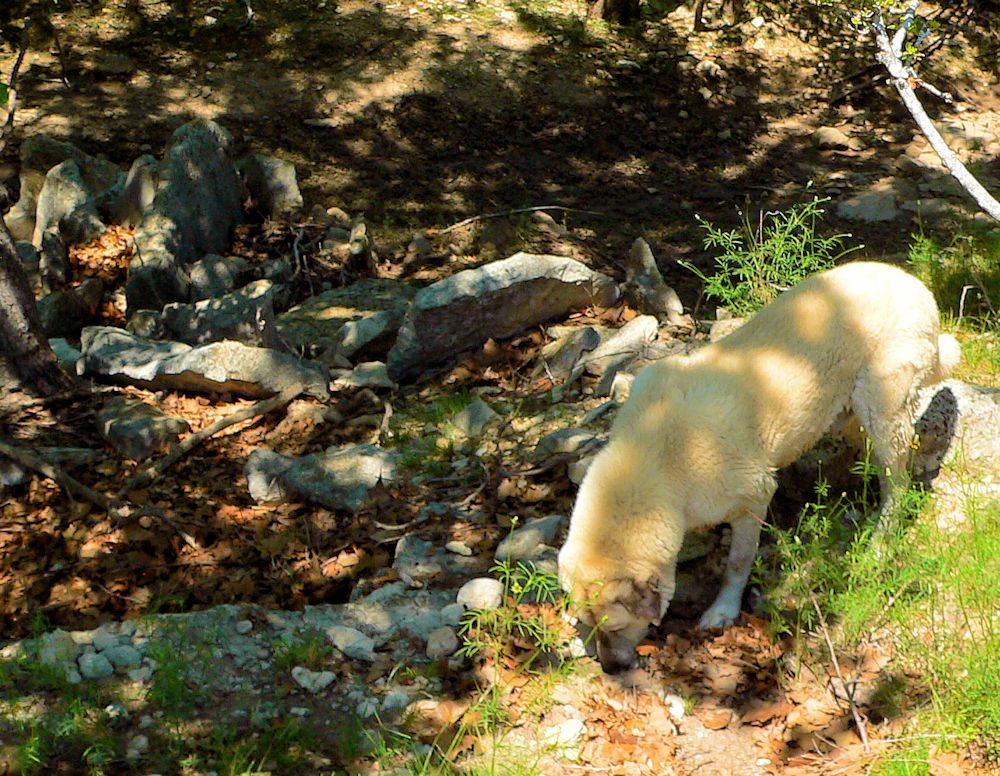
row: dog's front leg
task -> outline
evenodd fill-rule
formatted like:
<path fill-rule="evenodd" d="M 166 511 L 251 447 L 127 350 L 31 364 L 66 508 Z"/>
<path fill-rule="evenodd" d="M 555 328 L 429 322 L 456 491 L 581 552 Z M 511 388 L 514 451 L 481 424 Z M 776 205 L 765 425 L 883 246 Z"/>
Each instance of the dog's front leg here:
<path fill-rule="evenodd" d="M 721 589 L 714 602 L 703 614 L 699 621 L 699 629 L 724 627 L 732 623 L 739 615 L 741 608 L 742 596 L 757 554 L 761 525 L 760 519 L 753 515 L 748 515 L 731 520 L 731 544 Z"/>

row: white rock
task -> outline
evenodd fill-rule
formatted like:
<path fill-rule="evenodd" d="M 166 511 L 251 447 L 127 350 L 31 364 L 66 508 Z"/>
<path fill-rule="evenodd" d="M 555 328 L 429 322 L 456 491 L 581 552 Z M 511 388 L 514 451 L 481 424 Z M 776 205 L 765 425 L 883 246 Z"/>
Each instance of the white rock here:
<path fill-rule="evenodd" d="M 296 666 L 292 668 L 291 674 L 294 680 L 298 685 L 307 691 L 314 694 L 319 693 L 333 682 L 336 678 L 336 674 L 331 671 L 313 671 L 303 666 Z"/>
<path fill-rule="evenodd" d="M 142 734 L 138 734 L 129 741 L 127 748 L 140 754 L 148 752 L 150 748 L 150 745 L 148 737 Z"/>
<path fill-rule="evenodd" d="M 326 635 L 337 649 L 349 658 L 370 661 L 375 659 L 374 651 L 375 645 L 374 640 L 356 629 L 341 625 L 336 625 L 326 629 Z"/>
<path fill-rule="evenodd" d="M 499 608 L 503 601 L 503 584 L 498 580 L 486 577 L 482 577 L 471 580 L 463 585 L 458 592 L 456 600 L 467 609 L 482 609 L 489 610 Z"/>
<path fill-rule="evenodd" d="M 683 699 L 679 696 L 675 694 L 667 694 L 661 698 L 670 715 L 677 721 L 683 720 L 685 714 L 685 705 Z"/>
<path fill-rule="evenodd" d="M 468 545 L 463 542 L 455 540 L 456 541 L 450 541 L 445 545 L 445 549 L 450 552 L 467 557 L 473 556 L 473 551 Z"/>
<path fill-rule="evenodd" d="M 561 748 L 571 747 L 577 743 L 586 731 L 586 725 L 579 719 L 569 719 L 559 724 L 544 730 L 542 736 L 543 745 Z"/>
<path fill-rule="evenodd" d="M 249 633 L 253 630 L 253 623 L 249 620 L 239 620 L 235 625 L 235 629 L 238 634 L 245 635 Z"/>
<path fill-rule="evenodd" d="M 429 659 L 435 660 L 452 655 L 458 648 L 459 644 L 458 639 L 453 629 L 447 626 L 443 626 L 431 632 L 427 640 L 426 653 Z"/>

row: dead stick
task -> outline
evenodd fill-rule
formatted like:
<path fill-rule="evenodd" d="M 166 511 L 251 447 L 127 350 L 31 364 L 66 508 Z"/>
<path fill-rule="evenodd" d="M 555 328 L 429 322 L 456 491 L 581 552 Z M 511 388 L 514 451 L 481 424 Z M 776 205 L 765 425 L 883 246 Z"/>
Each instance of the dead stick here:
<path fill-rule="evenodd" d="M 552 210 L 558 210 L 564 212 L 572 212 L 598 216 L 604 216 L 604 213 L 561 206 L 538 206 L 515 209 L 474 216 L 465 219 L 440 230 L 437 234 L 444 234 L 467 225 L 483 220 L 506 217 L 511 215 Z"/>
<path fill-rule="evenodd" d="M 7 114 L 3 126 L 0 126 L 0 151 L 2 151 L 6 143 L 5 139 L 12 129 L 16 111 L 18 94 L 17 89 L 18 74 L 29 45 L 28 33 L 30 26 L 30 19 L 25 21 L 21 45 L 13 65 L 8 85 L 8 105 Z"/>
<path fill-rule="evenodd" d="M 130 491 L 147 485 L 188 452 L 203 442 L 226 428 L 242 421 L 262 415 L 283 407 L 299 395 L 303 390 L 302 384 L 295 384 L 273 397 L 263 400 L 220 419 L 204 429 L 191 435 L 173 447 L 165 456 L 154 463 L 139 470 L 128 479 L 118 492 L 117 497 L 121 498 Z"/>
<path fill-rule="evenodd" d="M 39 457 L 34 453 L 23 448 L 0 441 L 0 453 L 20 464 L 43 475 L 59 484 L 70 493 L 106 511 L 113 517 L 129 517 L 134 513 L 133 508 L 116 497 L 110 497 L 83 484 L 68 474 L 59 467 Z"/>
<path fill-rule="evenodd" d="M 832 640 L 828 632 L 823 614 L 814 596 L 809 596 L 819 618 L 821 630 L 830 652 L 832 662 L 838 677 L 843 685 L 849 707 L 859 732 L 866 755 L 871 751 L 865 724 L 861 716 L 854 698 L 854 693 L 856 682 L 852 682 L 849 686 L 842 673 Z"/>

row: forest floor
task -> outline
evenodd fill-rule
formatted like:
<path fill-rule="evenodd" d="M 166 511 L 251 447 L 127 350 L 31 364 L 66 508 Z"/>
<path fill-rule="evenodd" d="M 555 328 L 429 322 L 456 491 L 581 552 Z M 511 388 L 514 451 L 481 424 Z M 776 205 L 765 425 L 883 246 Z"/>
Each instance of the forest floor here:
<path fill-rule="evenodd" d="M 700 282 L 678 262 L 710 267 L 697 216 L 732 229 L 742 214 L 845 192 L 850 176 L 881 176 L 910 143 L 916 130 L 888 86 L 868 84 L 877 74 L 868 43 L 803 9 L 694 34 L 685 7 L 652 10 L 641 28 L 621 32 L 583 21 L 583 3 L 428 0 L 377 3 L 298 0 L 251 3 L 257 15 L 247 24 L 243 3 L 106 1 L 54 17 L 64 57 L 42 38 L 24 61 L 14 141 L 0 160 L 0 180 L 16 183 L 18 140 L 35 133 L 51 134 L 126 167 L 142 153 L 160 153 L 174 128 L 192 118 L 213 118 L 232 132 L 239 152 L 265 153 L 294 162 L 307 205 L 307 223 L 243 228 L 234 252 L 251 258 L 289 251 L 297 228 L 315 229 L 328 207 L 365 215 L 389 275 L 425 282 L 522 249 L 546 252 L 548 236 L 523 212 L 444 230 L 469 217 L 548 206 L 573 235 L 573 251 L 588 264 L 621 279 L 620 259 L 640 234 L 651 242 L 664 274 L 689 309 L 700 302 Z M 171 520 L 123 527 L 41 477 L 0 504 L 0 639 L 25 637 L 39 621 L 73 630 L 150 613 L 186 611 L 224 603 L 251 603 L 278 610 L 345 601 L 359 580 L 391 581 L 391 532 L 373 524 L 407 524 L 426 504 L 462 502 L 488 520 L 425 524 L 420 536 L 440 544 L 458 539 L 486 558 L 517 519 L 570 512 L 574 490 L 559 467 L 527 478 L 509 474 L 531 467 L 524 422 L 510 422 L 496 435 L 492 469 L 471 472 L 460 451 L 422 447 L 420 428 L 444 418 L 485 388 L 518 419 L 546 417 L 549 385 L 530 373 L 544 338 L 537 332 L 465 355 L 450 369 L 393 393 L 391 428 L 414 476 L 384 489 L 372 506 L 352 515 L 300 505 L 256 505 L 247 491 L 242 465 L 253 448 L 279 439 L 281 453 L 300 454 L 376 436 L 384 408 L 359 395 L 337 395 L 330 403 L 345 420 L 340 425 L 267 416 L 234 426 L 189 454 L 130 501 L 165 508 Z M 834 760 L 796 762 L 762 731 L 812 698 L 785 693 L 774 657 L 784 646 L 754 619 L 723 634 L 691 634 L 682 615 L 645 655 L 688 688 L 702 731 L 687 738 L 730 746 L 713 728 L 741 739 L 721 772 L 754 751 L 764 772 L 794 765 L 819 773 Z M 972 114 L 1000 111 L 996 35 L 985 25 L 963 29 L 929 64 L 928 80 L 957 94 Z M 29 445 L 66 445 L 104 450 L 91 403 L 70 398 L 4 419 L 4 432 Z M 882 224 L 846 224 L 831 214 L 825 228 L 852 233 L 869 258 L 900 261 L 917 226 L 908 216 Z M 614 752 L 595 753 L 588 767 L 613 773 L 638 745 L 620 701 L 593 695 L 590 720 L 604 720 Z M 248 402 L 126 389 L 200 429 Z M 101 492 L 114 493 L 135 467 L 109 451 L 82 479 Z M 78 271 L 121 273 L 128 257 L 110 242 L 75 254 Z M 846 123 L 866 139 L 858 148 L 822 149 L 812 139 L 815 128 Z M 864 759 L 854 731 L 831 732 L 847 762 L 835 766 L 845 773 Z M 407 246 L 418 231 L 435 245 L 431 261 L 407 264 Z M 756 702 L 739 713 L 717 700 L 725 690 Z M 625 307 L 590 313 L 601 321 L 621 322 L 633 313 Z M 692 771 L 690 750 L 670 764 L 677 773 Z M 352 277 L 332 270 L 311 279 L 342 284 Z M 0 66 L 7 73 L 13 59 L 4 52 Z"/>

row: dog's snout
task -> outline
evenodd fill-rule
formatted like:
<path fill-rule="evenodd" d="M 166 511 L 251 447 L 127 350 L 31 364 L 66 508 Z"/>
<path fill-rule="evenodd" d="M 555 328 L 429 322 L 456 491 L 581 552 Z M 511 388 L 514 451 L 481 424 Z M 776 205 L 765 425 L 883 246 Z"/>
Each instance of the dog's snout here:
<path fill-rule="evenodd" d="M 625 672 L 631 669 L 635 663 L 636 655 L 633 647 L 626 651 L 611 644 L 609 639 L 603 634 L 599 634 L 597 640 L 597 656 L 603 671 L 608 674 L 617 674 Z"/>

